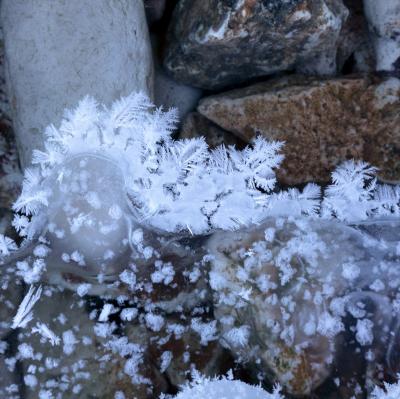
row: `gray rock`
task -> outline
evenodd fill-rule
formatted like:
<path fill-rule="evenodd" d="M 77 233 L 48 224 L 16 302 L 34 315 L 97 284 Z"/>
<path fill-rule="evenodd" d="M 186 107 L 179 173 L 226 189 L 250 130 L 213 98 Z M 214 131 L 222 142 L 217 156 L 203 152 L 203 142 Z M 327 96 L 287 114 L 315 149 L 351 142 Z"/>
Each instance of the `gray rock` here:
<path fill-rule="evenodd" d="M 179 121 L 182 121 L 188 113 L 196 108 L 197 104 L 203 93 L 200 89 L 180 83 L 167 74 L 159 60 L 160 44 L 158 37 L 152 35 L 153 56 L 155 65 L 154 88 L 154 101 L 157 106 L 161 106 L 166 109 L 173 107 L 178 109 Z"/>
<path fill-rule="evenodd" d="M 369 24 L 370 33 L 374 44 L 377 62 L 376 67 L 378 71 L 389 71 L 400 70 L 400 0 L 364 0 L 365 13 Z"/>
<path fill-rule="evenodd" d="M 179 120 L 181 120 L 191 111 L 195 109 L 202 94 L 202 90 L 185 84 L 180 83 L 170 77 L 161 67 L 157 67 L 155 71 L 155 77 L 154 90 L 155 104 L 158 106 L 162 106 L 167 109 L 173 107 L 178 109 Z"/>
<path fill-rule="evenodd" d="M 368 25 L 364 13 L 363 3 L 358 0 L 344 0 L 344 4 L 349 10 L 349 16 L 343 26 L 339 37 L 337 54 L 336 58 L 338 70 L 341 71 L 347 62 L 351 61 L 350 64 L 351 70 L 347 67 L 345 72 L 373 72 L 375 69 L 375 56 L 373 46 L 369 38 Z"/>
<path fill-rule="evenodd" d="M 23 298 L 23 290 L 21 282 L 15 278 L 15 266 L 13 264 L 8 266 L 2 265 L 0 267 L 0 275 L 1 279 L 0 286 L 0 339 L 5 338 L 11 331 L 11 327 L 12 321 Z M 6 206 L 8 205 L 0 202 L 0 233 L 6 236 L 14 238 L 12 234 L 11 222 L 12 220 L 13 214 L 11 210 L 2 206 Z M 0 195 L 0 201 L 2 200 Z M 0 353 L 0 359 L 1 357 L 1 351 Z"/>
<path fill-rule="evenodd" d="M 90 0 L 4 0 L 2 4 L 2 21 L 4 32 L 8 88 L 14 125 L 23 166 L 29 165 L 32 149 L 43 147 L 43 130 L 49 124 L 59 122 L 65 108 L 74 106 L 83 96 L 92 95 L 100 102 L 110 105 L 112 101 L 133 91 L 141 90 L 150 95 L 152 94 L 153 79 L 152 58 L 147 25 L 142 1 L 133 1 L 127 0 L 115 1 L 101 0 L 94 2 Z"/>
<path fill-rule="evenodd" d="M 0 341 L 0 397 L 4 398 L 13 399 L 19 399 L 21 398 L 18 385 L 19 381 L 18 375 L 15 368 L 15 365 L 12 358 L 7 358 L 4 352 L 7 348 L 5 341 Z"/>
<path fill-rule="evenodd" d="M 224 144 L 225 146 L 234 145 L 238 148 L 243 148 L 246 144 L 238 137 L 229 132 L 224 130 L 214 123 L 197 112 L 190 112 L 183 122 L 179 137 L 181 139 L 189 139 L 199 137 L 204 137 L 206 142 L 210 148 L 214 148 L 220 145 Z"/>
<path fill-rule="evenodd" d="M 166 0 L 144 0 L 144 4 L 148 23 L 150 26 L 156 22 L 161 19 L 164 13 L 166 5 Z"/>
<path fill-rule="evenodd" d="M 263 76 L 281 71 L 297 68 L 312 73 L 328 74 L 336 72 L 335 64 L 337 41 L 341 28 L 349 13 L 341 0 L 294 0 L 284 1 L 238 0 L 226 2 L 215 0 L 198 1 L 182 0 L 175 9 L 171 24 L 164 62 L 165 66 L 174 78 L 188 84 L 208 89 L 216 89 L 245 81 L 258 76 Z"/>

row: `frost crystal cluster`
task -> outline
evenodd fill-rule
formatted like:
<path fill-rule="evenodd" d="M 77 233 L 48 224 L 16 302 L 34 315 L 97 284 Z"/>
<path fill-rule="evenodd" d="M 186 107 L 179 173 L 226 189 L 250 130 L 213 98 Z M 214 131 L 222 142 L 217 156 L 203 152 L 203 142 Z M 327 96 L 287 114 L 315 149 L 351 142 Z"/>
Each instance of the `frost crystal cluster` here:
<path fill-rule="evenodd" d="M 88 96 L 72 111 L 67 111 L 60 127 L 47 127 L 45 149 L 33 151 L 33 167 L 26 169 L 21 194 L 14 204 L 14 225 L 20 237 L 19 243 L 0 233 L 0 259 L 3 269 L 31 286 L 9 326 L 21 329 L 18 353 L 10 363 L 28 363 L 25 384 L 41 397 L 63 397 L 64 391 L 79 395 L 101 388 L 90 384 L 90 375 L 116 375 L 130 387 L 113 393 L 115 398 L 132 397 L 148 393 L 155 395 L 168 389 L 160 382 L 156 390 L 154 382 L 164 378 L 174 386 L 184 385 L 196 369 L 210 377 L 219 371 L 222 356 L 228 349 L 239 364 L 246 364 L 259 381 L 279 382 L 285 392 L 299 396 L 311 394 L 330 377 L 340 389 L 363 394 L 355 374 L 340 375 L 338 366 L 352 350 L 366 369 L 360 372 L 368 393 L 379 397 L 385 394 L 373 385 L 387 375 L 394 381 L 398 373 L 400 288 L 399 187 L 377 184 L 374 168 L 363 162 L 347 161 L 333 172 L 331 185 L 323 188 L 313 184 L 281 191 L 274 175 L 283 157 L 279 154 L 282 144 L 259 138 L 242 151 L 223 146 L 210 150 L 203 139 L 175 140 L 171 137 L 176 123 L 176 111 L 155 108 L 143 94 L 133 94 L 106 108 Z M 270 393 L 236 380 L 206 380 L 185 388 L 176 398 L 214 394 L 232 389 L 241 397 L 282 398 L 279 390 Z M 53 305 L 73 294 L 68 317 Z M 389 393 L 397 387 L 386 385 Z M 63 370 L 55 377 L 52 370 Z"/>

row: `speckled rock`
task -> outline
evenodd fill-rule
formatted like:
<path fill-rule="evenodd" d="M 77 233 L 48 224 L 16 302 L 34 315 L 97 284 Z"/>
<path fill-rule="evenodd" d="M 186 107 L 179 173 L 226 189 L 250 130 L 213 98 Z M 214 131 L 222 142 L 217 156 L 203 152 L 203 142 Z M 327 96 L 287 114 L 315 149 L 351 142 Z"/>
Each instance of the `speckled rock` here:
<path fill-rule="evenodd" d="M 369 24 L 370 33 L 372 38 L 375 49 L 377 62 L 376 67 L 378 71 L 395 71 L 400 72 L 400 2 L 397 0 L 364 0 L 365 13 Z"/>
<path fill-rule="evenodd" d="M 20 390 L 18 385 L 19 383 L 19 377 L 16 371 L 12 356 L 8 357 L 6 354 L 7 349 L 7 345 L 4 341 L 0 341 L 0 397 L 10 399 L 21 399 Z"/>
<path fill-rule="evenodd" d="M 1 278 L 0 291 L 0 339 L 6 337 L 11 331 L 11 326 L 13 318 L 23 297 L 23 288 L 21 282 L 15 277 L 15 268 L 14 263 L 10 265 L 0 265 L 0 274 Z M 0 234 L 10 237 L 15 238 L 15 232 L 11 225 L 13 214 L 11 210 L 9 209 L 7 204 L 0 203 Z M 2 200 L 1 195 L 0 200 Z"/>
<path fill-rule="evenodd" d="M 1 15 L 4 34 L 7 67 L 6 72 L 13 122 L 22 163 L 25 168 L 30 162 L 32 150 L 36 148 L 43 149 L 44 135 L 44 128 L 51 123 L 58 124 L 65 109 L 73 106 L 86 95 L 90 95 L 108 106 L 115 100 L 132 92 L 141 90 L 151 97 L 153 88 L 153 70 L 151 49 L 143 4 L 141 0 L 132 1 L 128 0 L 116 1 L 101 0 L 94 2 L 90 0 L 4 0 L 1 6 Z"/>
<path fill-rule="evenodd" d="M 199 137 L 203 136 L 211 149 L 223 144 L 227 146 L 234 145 L 238 148 L 242 148 L 246 145 L 240 138 L 224 130 L 196 111 L 188 114 L 182 124 L 182 127 L 179 136 L 180 139 L 187 139 Z"/>
<path fill-rule="evenodd" d="M 215 326 L 216 322 L 210 317 L 204 316 L 200 317 L 192 316 L 189 314 L 176 314 L 168 316 L 165 320 L 165 325 L 162 331 L 157 334 L 153 334 L 149 348 L 149 354 L 153 364 L 157 365 L 159 370 L 166 375 L 168 380 L 176 388 L 188 382 L 191 378 L 191 372 L 198 372 L 202 375 L 208 377 L 225 374 L 232 365 L 232 359 L 227 350 L 222 347 L 218 340 L 218 333 L 210 334 L 209 341 L 205 338 L 207 329 L 208 328 L 204 327 L 204 336 L 201 336 L 200 331 L 196 326 L 205 325 Z"/>
<path fill-rule="evenodd" d="M 361 77 L 353 77 L 333 79 L 320 79 L 294 76 L 258 84 L 203 99 L 199 104 L 198 111 L 223 128 L 236 134 L 244 140 L 249 141 L 257 134 L 261 134 L 270 139 L 285 141 L 284 151 L 285 159 L 277 174 L 280 182 L 287 184 L 298 184 L 310 181 L 327 182 L 334 166 L 346 159 L 362 159 L 380 168 L 379 175 L 381 179 L 389 181 L 400 181 L 400 159 L 399 155 L 400 123 L 400 80 L 393 78 L 382 80 L 378 79 L 372 80 Z"/>
<path fill-rule="evenodd" d="M 283 2 L 279 0 L 268 1 L 262 0 L 237 0 L 226 2 L 215 0 L 197 1 L 183 0 L 178 3 L 171 23 L 164 62 L 167 69 L 175 79 L 196 86 L 208 89 L 217 89 L 242 82 L 258 76 L 263 76 L 285 70 L 296 68 L 312 73 L 330 74 L 336 71 L 336 50 L 339 33 L 348 13 L 341 0 L 291 0 Z"/>
<path fill-rule="evenodd" d="M 35 304 L 34 319 L 27 328 L 23 329 L 19 335 L 19 357 L 23 364 L 26 399 L 38 399 L 40 391 L 52 393 L 51 397 L 63 399 L 75 398 L 90 399 L 88 398 L 114 399 L 116 392 L 121 392 L 128 398 L 149 399 L 153 397 L 147 393 L 147 384 L 138 384 L 144 376 L 140 373 L 144 371 L 142 354 L 145 349 L 147 337 L 145 329 L 136 332 L 134 342 L 125 340 L 118 334 L 115 322 L 107 319 L 100 321 L 99 311 L 91 307 L 89 303 L 67 290 L 63 292 L 54 287 L 46 286 L 40 300 Z M 58 344 L 52 345 L 50 341 L 34 331 L 38 323 L 44 323 L 60 340 Z"/>
<path fill-rule="evenodd" d="M 388 245 L 383 248 L 380 230 L 387 230 L 390 235 L 398 238 L 398 222 L 391 224 L 372 221 L 356 228 L 334 221 L 297 219 L 293 222 L 273 219 L 266 221 L 258 226 L 233 233 L 217 233 L 209 241 L 211 267 L 210 284 L 215 293 L 214 311 L 222 337 L 221 342 L 234 352 L 239 361 L 246 362 L 267 379 L 277 379 L 289 393 L 297 397 L 327 398 L 329 395 L 313 396 L 313 391 L 330 379 L 339 378 L 335 383 L 343 389 L 357 376 L 362 382 L 358 398 L 365 398 L 365 390 L 372 381 L 382 379 L 383 372 L 395 378 L 399 366 L 397 342 L 400 332 L 398 326 L 397 297 L 400 284 L 398 267 L 400 258 L 396 250 L 396 239 L 384 242 Z M 348 395 L 339 394 L 333 398 L 349 399 L 355 392 L 354 388 Z"/>

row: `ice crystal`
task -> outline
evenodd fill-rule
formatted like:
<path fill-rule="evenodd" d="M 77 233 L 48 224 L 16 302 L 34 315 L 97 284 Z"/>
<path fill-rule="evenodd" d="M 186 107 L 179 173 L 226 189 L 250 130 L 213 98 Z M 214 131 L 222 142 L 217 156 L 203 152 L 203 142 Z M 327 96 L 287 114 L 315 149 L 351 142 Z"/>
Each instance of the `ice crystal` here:
<path fill-rule="evenodd" d="M 394 384 L 384 383 L 384 389 L 377 387 L 375 387 L 370 397 L 370 399 L 398 399 L 400 396 L 400 382 L 398 382 Z"/>
<path fill-rule="evenodd" d="M 268 392 L 259 387 L 249 385 L 243 382 L 224 377 L 211 379 L 198 376 L 196 380 L 191 384 L 183 387 L 183 390 L 173 399 L 189 399 L 193 398 L 200 399 L 219 399 L 227 397 L 234 399 L 284 399 L 284 397 L 280 394 L 281 390 L 279 386 L 275 387 L 272 393 L 268 393 Z"/>
<path fill-rule="evenodd" d="M 28 293 L 27 293 L 19 306 L 17 313 L 14 317 L 12 325 L 13 330 L 19 327 L 25 328 L 32 319 L 33 315 L 32 309 L 35 304 L 40 298 L 42 292 L 42 288 L 40 287 L 35 291 L 34 286 L 30 286 Z"/>

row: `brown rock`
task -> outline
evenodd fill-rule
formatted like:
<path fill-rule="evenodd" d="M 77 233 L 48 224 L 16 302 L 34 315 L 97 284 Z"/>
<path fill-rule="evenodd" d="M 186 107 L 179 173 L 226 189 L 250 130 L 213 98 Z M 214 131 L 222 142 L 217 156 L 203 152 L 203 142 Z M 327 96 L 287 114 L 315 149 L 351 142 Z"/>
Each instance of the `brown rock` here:
<path fill-rule="evenodd" d="M 203 136 L 210 148 L 214 148 L 222 144 L 227 145 L 234 145 L 238 148 L 242 148 L 246 145 L 240 138 L 224 130 L 214 123 L 197 112 L 191 112 L 186 118 L 183 123 L 179 138 L 182 139 L 189 139 Z"/>
<path fill-rule="evenodd" d="M 147 336 L 144 328 L 137 328 L 132 340 L 118 343 L 116 334 L 102 334 L 98 331 L 102 324 L 106 328 L 108 323 L 98 323 L 98 313 L 93 317 L 89 317 L 88 303 L 82 300 L 75 294 L 67 290 L 63 291 L 49 286 L 44 286 L 44 292 L 34 308 L 34 318 L 26 328 L 21 330 L 19 337 L 19 356 L 22 360 L 25 385 L 25 399 L 38 399 L 40 391 L 49 391 L 53 397 L 60 397 L 64 399 L 79 397 L 83 399 L 94 398 L 115 399 L 117 391 L 123 393 L 126 398 L 149 399 L 154 397 L 149 391 L 149 384 L 137 384 L 135 374 L 139 377 L 147 378 L 147 366 L 145 360 L 139 361 L 137 373 L 130 363 L 130 358 L 135 359 L 129 352 L 129 344 L 135 344 L 143 348 L 137 351 L 139 356 L 141 350 L 145 350 L 147 343 Z M 50 342 L 31 330 L 38 322 L 43 323 L 60 338 L 59 344 L 52 346 Z"/>
<path fill-rule="evenodd" d="M 223 128 L 236 134 L 247 142 L 260 133 L 269 139 L 285 141 L 284 151 L 285 159 L 278 173 L 279 180 L 284 184 L 298 184 L 310 181 L 325 182 L 329 180 L 330 173 L 337 164 L 347 159 L 362 159 L 380 168 L 379 176 L 384 180 L 395 181 L 400 180 L 400 111 L 400 80 L 393 78 L 385 80 L 370 79 L 362 77 L 350 77 L 334 79 L 322 79 L 294 76 L 254 85 L 203 99 L 199 104 L 198 111 Z"/>
<path fill-rule="evenodd" d="M 231 366 L 233 367 L 233 360 L 227 350 L 223 348 L 216 337 L 208 342 L 201 343 L 200 335 L 191 328 L 191 323 L 192 317 L 187 314 L 170 314 L 165 319 L 165 326 L 158 334 L 152 333 L 148 353 L 150 363 L 157 365 L 158 369 L 166 376 L 168 381 L 176 388 L 188 382 L 191 378 L 191 372 L 196 371 L 202 375 L 208 377 L 212 377 L 225 374 Z M 202 316 L 202 322 L 208 323 L 214 320 L 207 316 Z"/>
<path fill-rule="evenodd" d="M 196 1 L 182 0 L 177 5 L 171 22 L 164 61 L 164 65 L 174 78 L 187 84 L 213 90 L 246 81 L 251 78 L 270 74 L 299 67 L 308 72 L 327 74 L 336 73 L 335 59 L 338 37 L 343 23 L 347 17 L 348 11 L 341 0 L 244 0 L 227 1 L 211 0 Z"/>

